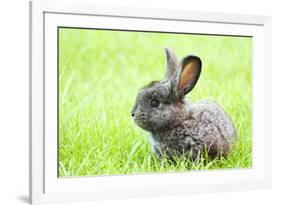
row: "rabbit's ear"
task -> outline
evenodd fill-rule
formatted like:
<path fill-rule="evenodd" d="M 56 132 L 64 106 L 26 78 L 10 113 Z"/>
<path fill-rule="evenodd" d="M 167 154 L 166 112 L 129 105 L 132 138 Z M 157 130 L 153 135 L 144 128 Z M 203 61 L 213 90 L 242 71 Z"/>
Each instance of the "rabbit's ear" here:
<path fill-rule="evenodd" d="M 178 61 L 176 56 L 174 52 L 169 48 L 165 48 L 166 58 L 167 63 L 166 68 L 167 66 L 166 71 L 166 78 L 169 79 L 173 76 L 178 66 Z"/>
<path fill-rule="evenodd" d="M 202 63 L 199 57 L 195 56 L 187 56 L 181 61 L 179 71 L 176 77 L 176 84 L 177 88 L 178 96 L 182 96 L 187 94 L 188 93 L 193 89 L 197 82 L 200 76 Z"/>

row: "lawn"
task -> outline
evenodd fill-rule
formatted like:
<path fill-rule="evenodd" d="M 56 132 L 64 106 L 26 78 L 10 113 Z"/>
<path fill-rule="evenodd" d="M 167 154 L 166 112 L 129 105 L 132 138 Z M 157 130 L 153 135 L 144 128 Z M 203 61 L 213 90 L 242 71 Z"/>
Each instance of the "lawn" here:
<path fill-rule="evenodd" d="M 239 37 L 200 35 L 113 31 L 59 28 L 59 154 L 59 176 L 81 176 L 154 172 L 166 172 L 214 169 L 249 168 L 252 164 L 252 76 L 251 72 L 252 62 L 252 39 L 247 37 Z M 212 160 L 202 158 L 192 162 L 178 158 L 176 163 L 170 163 L 167 159 L 160 160 L 155 157 L 151 151 L 148 139 L 148 133 L 135 125 L 130 115 L 130 111 L 135 102 L 135 98 L 139 89 L 153 80 L 159 80 L 163 78 L 165 73 L 165 63 L 164 47 L 172 47 L 180 59 L 187 54 L 195 54 L 199 56 L 203 63 L 201 76 L 195 88 L 187 97 L 191 101 L 209 99 L 218 102 L 226 111 L 233 121 L 237 131 L 238 138 L 235 146 L 227 158 Z"/>

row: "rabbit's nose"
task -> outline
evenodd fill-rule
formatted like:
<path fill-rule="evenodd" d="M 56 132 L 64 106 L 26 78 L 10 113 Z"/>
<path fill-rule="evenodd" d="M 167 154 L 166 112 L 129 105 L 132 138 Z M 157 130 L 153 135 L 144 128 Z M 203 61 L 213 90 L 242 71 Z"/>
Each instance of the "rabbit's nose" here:
<path fill-rule="evenodd" d="M 131 112 L 131 116 L 134 117 L 135 115 L 135 111 L 136 113 L 137 106 L 136 105 L 132 108 Z"/>

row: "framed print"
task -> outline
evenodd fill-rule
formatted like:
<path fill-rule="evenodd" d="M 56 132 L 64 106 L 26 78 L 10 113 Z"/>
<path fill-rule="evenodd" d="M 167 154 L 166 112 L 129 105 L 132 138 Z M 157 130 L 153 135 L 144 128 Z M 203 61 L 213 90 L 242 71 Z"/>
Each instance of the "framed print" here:
<path fill-rule="evenodd" d="M 93 5 L 45 2 L 30 2 L 30 200 L 32 204 L 152 196 L 246 190 L 270 187 L 271 181 L 271 52 L 271 22 L 270 17 L 261 16 L 149 9 L 123 8 L 112 8 Z"/>

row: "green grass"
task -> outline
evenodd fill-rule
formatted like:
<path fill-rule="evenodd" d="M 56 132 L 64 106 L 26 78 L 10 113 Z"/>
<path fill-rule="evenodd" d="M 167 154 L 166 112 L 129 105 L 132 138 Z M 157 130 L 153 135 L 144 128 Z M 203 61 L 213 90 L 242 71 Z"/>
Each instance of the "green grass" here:
<path fill-rule="evenodd" d="M 71 29 L 59 29 L 59 176 L 75 176 L 159 172 L 236 168 L 247 168 L 252 166 L 252 84 L 251 65 L 252 39 L 243 37 L 231 37 L 200 35 L 166 34 L 137 32 L 123 32 Z M 171 47 L 181 57 L 190 54 L 195 54 L 201 57 L 203 64 L 201 76 L 195 88 L 187 97 L 192 101 L 208 99 L 218 102 L 227 112 L 234 122 L 238 135 L 238 139 L 234 148 L 227 158 L 223 158 L 211 161 L 202 159 L 192 162 L 178 158 L 177 163 L 169 163 L 166 159 L 160 160 L 156 159 L 150 149 L 148 138 L 149 134 L 136 126 L 130 116 L 130 111 L 135 101 L 138 89 L 152 81 L 162 79 L 165 73 L 165 64 L 164 47 Z"/>

